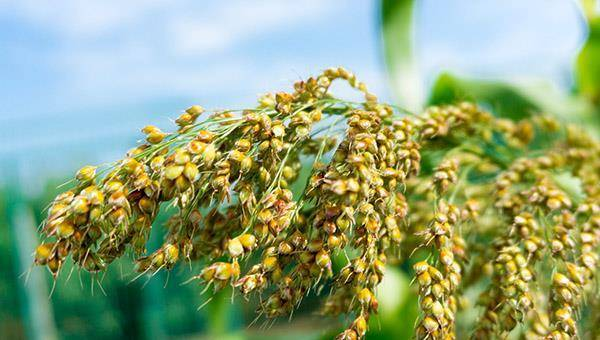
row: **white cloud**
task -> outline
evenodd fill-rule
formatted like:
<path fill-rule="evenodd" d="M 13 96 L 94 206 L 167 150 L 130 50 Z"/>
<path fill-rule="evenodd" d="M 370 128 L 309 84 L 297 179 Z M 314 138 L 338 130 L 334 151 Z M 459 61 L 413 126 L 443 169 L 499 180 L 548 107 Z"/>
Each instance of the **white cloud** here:
<path fill-rule="evenodd" d="M 222 6 L 205 15 L 189 15 L 172 19 L 167 29 L 173 39 L 173 46 L 176 51 L 185 55 L 205 55 L 212 52 L 219 52 L 247 39 L 256 37 L 267 32 L 275 32 L 280 29 L 289 29 L 298 24 L 310 24 L 315 19 L 334 9 L 338 1 L 320 1 L 316 0 L 294 1 L 285 1 L 269 0 L 256 2 L 229 1 L 226 6 Z"/>
<path fill-rule="evenodd" d="M 288 1 L 269 0 L 255 1 L 232 0 L 225 2 L 205 2 L 154 0 L 95 0 L 91 1 L 71 0 L 54 1 L 50 0 L 24 0 L 4 1 L 0 0 L 0 10 L 6 11 L 36 27 L 40 27 L 62 37 L 79 43 L 116 33 L 126 36 L 138 26 L 152 26 L 163 33 L 165 38 L 170 40 L 175 51 L 187 54 L 206 54 L 224 49 L 240 41 L 283 28 L 291 28 L 297 24 L 310 24 L 311 20 L 319 17 L 336 8 L 339 0 L 325 1 L 314 0 Z"/>
<path fill-rule="evenodd" d="M 114 31 L 131 24 L 151 11 L 160 9 L 168 6 L 169 2 L 165 0 L 130 0 L 126 1 L 114 0 L 97 0 L 91 1 L 69 0 L 56 1 L 50 0 L 14 0 L 1 3 L 0 7 L 18 17 L 28 22 L 33 26 L 38 26 L 64 36 L 76 39 L 81 39 L 94 37 Z"/>
<path fill-rule="evenodd" d="M 232 0 L 225 2 L 168 1 L 164 0 L 145 1 L 139 0 L 128 1 L 110 0 L 83 1 L 73 0 L 55 1 L 19 0 L 0 3 L 0 10 L 9 11 L 35 30 L 49 32 L 56 42 L 40 61 L 61 77 L 60 91 L 89 103 L 106 101 L 109 96 L 115 101 L 121 100 L 120 96 L 188 96 L 200 92 L 213 92 L 230 88 L 225 82 L 244 77 L 250 81 L 273 76 L 273 72 L 265 74 L 239 47 L 268 35 L 290 32 L 302 25 L 310 25 L 333 15 L 339 0 L 325 1 L 314 0 L 290 1 L 269 0 L 255 1 Z M 228 53 L 233 46 L 237 49 L 233 54 Z M 264 44 L 265 39 L 256 43 Z"/>

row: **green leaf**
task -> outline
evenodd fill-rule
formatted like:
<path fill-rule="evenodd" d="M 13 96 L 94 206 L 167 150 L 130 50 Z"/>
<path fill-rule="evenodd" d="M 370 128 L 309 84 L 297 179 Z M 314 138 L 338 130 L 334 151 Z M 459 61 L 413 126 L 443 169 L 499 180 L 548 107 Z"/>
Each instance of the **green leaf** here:
<path fill-rule="evenodd" d="M 380 305 L 380 309 L 379 314 L 371 318 L 369 324 L 369 332 L 366 339 L 396 339 L 400 340 L 404 339 L 408 340 L 414 338 L 414 325 L 419 314 L 419 307 L 418 295 L 414 287 L 411 287 L 411 277 L 406 272 L 397 267 L 390 266 L 386 271 L 382 284 L 378 289 L 378 298 Z"/>
<path fill-rule="evenodd" d="M 596 117 L 594 107 L 585 99 L 565 93 L 548 81 L 540 80 L 532 80 L 510 83 L 476 79 L 464 79 L 446 73 L 439 76 L 432 88 L 428 104 L 435 105 L 454 103 L 463 100 L 473 101 L 488 108 L 497 116 L 515 120 L 519 120 L 540 112 L 552 115 L 566 122 L 582 125 L 592 134 L 598 135 L 600 130 L 600 122 Z"/>
<path fill-rule="evenodd" d="M 600 106 L 600 16 L 589 20 L 589 35 L 586 42 L 577 59 L 576 68 L 577 80 L 577 84 L 580 94 L 589 100 L 597 106 Z"/>
<path fill-rule="evenodd" d="M 516 120 L 528 117 L 533 113 L 540 110 L 539 106 L 531 100 L 523 95 L 516 87 L 505 83 L 493 81 L 466 79 L 462 79 L 446 73 L 440 75 L 432 88 L 428 104 L 432 105 L 449 104 L 464 100 L 474 101 L 487 106 L 496 114 L 499 116 Z"/>
<path fill-rule="evenodd" d="M 413 13 L 415 1 L 411 0 L 382 0 L 381 5 L 381 24 L 384 54 L 389 80 L 394 97 L 398 104 L 412 110 L 418 110 L 422 107 L 424 95 L 423 84 L 416 66 L 413 45 Z"/>

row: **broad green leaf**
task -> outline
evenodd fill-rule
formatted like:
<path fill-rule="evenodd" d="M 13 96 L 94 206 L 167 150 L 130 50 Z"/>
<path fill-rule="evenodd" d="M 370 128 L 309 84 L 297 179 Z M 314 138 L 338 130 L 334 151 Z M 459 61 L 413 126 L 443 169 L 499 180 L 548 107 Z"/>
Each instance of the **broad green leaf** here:
<path fill-rule="evenodd" d="M 579 124 L 587 127 L 590 132 L 597 134 L 600 130 L 600 121 L 593 105 L 583 97 L 566 93 L 553 84 L 547 81 L 539 81 L 535 82 L 527 82 L 514 84 L 515 89 L 521 94 L 540 108 L 542 112 L 552 114 L 566 122 Z"/>
<path fill-rule="evenodd" d="M 448 104 L 463 100 L 474 101 L 487 106 L 500 116 L 516 120 L 528 117 L 533 113 L 539 111 L 540 107 L 531 100 L 520 93 L 518 89 L 511 85 L 501 82 L 458 78 L 448 73 L 444 73 L 439 76 L 432 88 L 428 104 L 433 105 Z"/>
<path fill-rule="evenodd" d="M 413 44 L 414 31 L 413 14 L 415 1 L 411 0 L 382 0 L 381 5 L 381 21 L 384 55 L 387 68 L 387 72 L 391 86 L 392 92 L 398 104 L 412 110 L 418 110 L 422 107 L 424 96 L 423 84 L 416 65 L 415 60 Z"/>
<path fill-rule="evenodd" d="M 588 99 L 597 106 L 600 106 L 600 17 L 595 17 L 589 23 L 589 35 L 585 44 L 578 57 L 576 67 L 578 89 L 581 95 Z"/>
<path fill-rule="evenodd" d="M 540 112 L 551 114 L 566 122 L 575 123 L 585 126 L 590 133 L 597 135 L 600 130 L 600 122 L 597 118 L 593 106 L 587 101 L 582 98 L 565 93 L 548 81 L 540 80 L 532 80 L 509 83 L 505 83 L 497 81 L 466 79 L 460 78 L 447 73 L 439 76 L 432 88 L 429 100 L 430 105 L 448 104 L 463 100 L 468 100 L 476 102 L 490 109 L 498 116 L 515 120 L 519 120 Z"/>
<path fill-rule="evenodd" d="M 419 313 L 418 304 L 419 306 L 418 296 L 415 286 L 411 286 L 411 276 L 399 268 L 390 266 L 386 271 L 383 281 L 377 292 L 380 305 L 380 313 L 370 319 L 369 332 L 367 336 L 368 339 L 396 339 L 400 340 L 404 339 L 408 340 L 414 338 L 414 325 Z"/>

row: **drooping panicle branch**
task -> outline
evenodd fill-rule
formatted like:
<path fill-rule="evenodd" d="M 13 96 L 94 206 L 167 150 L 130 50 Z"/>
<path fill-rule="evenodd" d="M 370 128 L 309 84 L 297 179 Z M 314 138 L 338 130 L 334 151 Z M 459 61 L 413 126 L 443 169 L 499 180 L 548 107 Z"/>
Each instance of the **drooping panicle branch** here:
<path fill-rule="evenodd" d="M 453 339 L 458 337 L 463 291 L 480 284 L 482 312 L 476 323 L 469 325 L 473 338 L 490 338 L 515 332 L 518 324 L 530 325 L 531 334 L 559 338 L 577 337 L 578 311 L 583 308 L 597 271 L 600 234 L 600 147 L 597 141 L 570 128 L 563 129 L 554 120 L 540 115 L 517 122 L 495 116 L 471 103 L 431 107 L 421 114 L 410 114 L 380 102 L 349 70 L 332 68 L 315 77 L 295 83 L 293 91 L 262 95 L 256 108 L 207 112 L 193 105 L 177 118 L 175 132 L 164 132 L 152 125 L 142 128 L 146 141 L 129 151 L 124 158 L 105 168 L 86 166 L 77 172 L 71 189 L 54 198 L 41 229 L 44 241 L 35 251 L 35 263 L 46 266 L 56 278 L 67 258 L 91 273 L 105 270 L 113 261 L 131 252 L 140 276 L 174 268 L 181 261 L 201 264 L 192 280 L 217 291 L 230 285 L 245 297 L 260 296 L 257 313 L 268 318 L 290 316 L 308 294 L 323 294 L 321 313 L 329 315 L 348 314 L 352 320 L 338 336 L 339 340 L 364 338 L 371 318 L 378 310 L 378 291 L 388 266 L 412 260 L 420 311 L 415 331 L 419 339 Z M 335 98 L 330 91 L 331 83 L 340 78 L 365 96 L 361 104 Z M 164 242 L 158 249 L 148 253 L 147 242 L 159 213 L 169 215 L 164 227 Z M 543 267 L 550 263 L 557 269 L 545 286 Z M 567 175 L 578 190 L 567 190 L 561 180 Z M 536 296 L 547 296 L 549 303 L 538 309 Z M 535 326 L 533 320 L 547 320 Z M 538 141 L 539 134 L 549 137 Z"/>

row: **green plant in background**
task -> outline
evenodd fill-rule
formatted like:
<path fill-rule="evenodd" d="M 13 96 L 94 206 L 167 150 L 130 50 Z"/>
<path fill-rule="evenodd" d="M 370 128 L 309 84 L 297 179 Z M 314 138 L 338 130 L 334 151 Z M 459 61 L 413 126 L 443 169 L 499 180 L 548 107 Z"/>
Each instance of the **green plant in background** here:
<path fill-rule="evenodd" d="M 587 40 L 578 57 L 576 65 L 578 92 L 596 107 L 597 113 L 600 112 L 600 16 L 597 9 L 597 2 L 593 0 L 583 0 L 582 5 L 588 23 L 589 33 Z"/>
<path fill-rule="evenodd" d="M 387 74 L 390 81 L 392 91 L 397 101 L 406 107 L 412 110 L 416 110 L 421 109 L 424 98 L 424 91 L 413 52 L 414 36 L 414 22 L 413 15 L 415 2 L 411 0 L 400 0 L 396 1 L 381 1 L 381 30 L 384 48 L 383 49 L 384 58 L 387 68 Z"/>
<path fill-rule="evenodd" d="M 1 305 L 0 312 L 0 334 L 9 339 L 31 338 L 35 339 L 124 338 L 151 338 L 189 334 L 220 334 L 237 329 L 244 314 L 237 312 L 240 308 L 230 305 L 228 296 L 214 303 L 224 305 L 219 309 L 206 309 L 196 312 L 196 306 L 186 303 L 197 296 L 201 289 L 193 286 L 166 285 L 169 277 L 160 273 L 149 283 L 138 281 L 129 283 L 130 279 L 125 275 L 135 270 L 129 261 L 119 261 L 101 277 L 84 275 L 70 263 L 66 263 L 63 270 L 71 275 L 64 275 L 56 283 L 42 272 L 31 271 L 31 248 L 36 242 L 35 229 L 46 216 L 44 212 L 48 201 L 60 192 L 57 188 L 65 180 L 49 180 L 40 194 L 30 197 L 23 195 L 15 185 L 0 189 L 0 251 L 3 255 L 0 270 Z M 159 231 L 149 241 L 150 246 L 162 244 Z M 57 285 L 49 299 L 52 285 Z M 101 286 L 94 281 L 101 280 Z"/>
<path fill-rule="evenodd" d="M 306 298 L 322 302 L 318 313 L 350 317 L 337 339 L 362 339 L 379 309 L 378 293 L 387 268 L 398 266 L 414 278 L 414 303 L 419 311 L 413 333 L 420 339 L 489 338 L 513 334 L 560 339 L 587 335 L 598 316 L 594 280 L 597 269 L 600 228 L 600 144 L 578 128 L 562 124 L 550 117 L 533 113 L 517 122 L 493 114 L 467 102 L 430 107 L 419 115 L 381 102 L 353 74 L 342 68 L 329 68 L 317 77 L 294 83 L 294 91 L 264 95 L 256 108 L 205 113 L 198 105 L 188 109 L 176 120 L 178 130 L 169 134 L 149 125 L 143 129 L 147 142 L 130 150 L 124 158 L 105 168 L 87 166 L 78 171 L 71 189 L 55 197 L 40 230 L 45 239 L 35 252 L 35 264 L 46 266 L 56 278 L 69 258 L 79 267 L 94 274 L 105 270 L 113 261 L 127 254 L 134 255 L 138 276 L 154 276 L 178 266 L 201 266 L 189 280 L 215 292 L 228 288 L 256 302 L 257 318 L 291 317 Z M 330 95 L 330 84 L 340 78 L 364 95 L 364 102 L 349 102 Z M 148 240 L 160 211 L 168 214 L 162 245 L 148 250 Z M 473 318 L 468 297 L 474 293 L 479 296 L 480 313 Z M 413 331 L 413 320 L 407 320 L 400 327 Z"/>
<path fill-rule="evenodd" d="M 600 21 L 596 0 L 582 0 L 581 5 L 588 28 L 588 37 L 574 64 L 576 77 L 575 89 L 570 93 L 563 93 L 548 82 L 541 80 L 514 83 L 488 80 L 463 78 L 449 73 L 440 73 L 429 92 L 428 97 L 415 89 L 422 87 L 421 77 L 411 77 L 417 70 L 413 45 L 414 34 L 413 27 L 415 0 L 381 0 L 381 27 L 383 42 L 383 47 L 390 85 L 398 103 L 415 107 L 426 105 L 435 105 L 448 104 L 463 100 L 472 101 L 489 108 L 497 115 L 514 120 L 530 117 L 534 113 L 543 112 L 567 121 L 581 124 L 594 136 L 600 136 L 600 41 Z"/>

